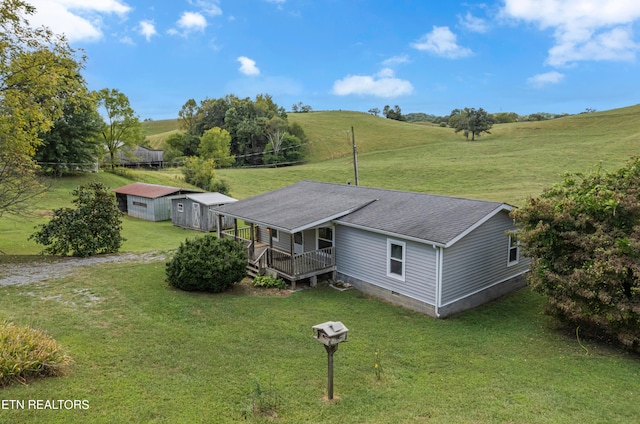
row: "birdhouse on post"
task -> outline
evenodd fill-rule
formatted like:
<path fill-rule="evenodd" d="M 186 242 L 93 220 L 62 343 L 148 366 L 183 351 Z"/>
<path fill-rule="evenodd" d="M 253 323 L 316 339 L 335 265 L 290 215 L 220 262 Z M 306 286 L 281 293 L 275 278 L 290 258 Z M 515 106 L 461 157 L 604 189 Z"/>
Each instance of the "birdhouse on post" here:
<path fill-rule="evenodd" d="M 327 351 L 328 359 L 328 398 L 329 400 L 333 399 L 333 354 L 338 349 L 339 343 L 347 341 L 347 336 L 348 330 L 346 326 L 340 322 L 329 321 L 324 323 L 316 325 L 312 327 L 315 331 L 314 338 L 322 343 Z"/>

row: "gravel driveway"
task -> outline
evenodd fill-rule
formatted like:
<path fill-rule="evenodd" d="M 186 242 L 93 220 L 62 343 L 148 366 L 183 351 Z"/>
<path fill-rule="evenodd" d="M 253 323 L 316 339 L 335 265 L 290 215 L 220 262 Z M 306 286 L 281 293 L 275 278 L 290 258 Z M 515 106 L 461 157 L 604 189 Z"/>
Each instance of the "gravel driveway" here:
<path fill-rule="evenodd" d="M 132 253 L 94 256 L 86 258 L 61 258 L 60 261 L 48 263 L 18 264 L 4 264 L 0 265 L 0 286 L 23 285 L 54 279 L 65 277 L 73 273 L 75 269 L 96 264 L 122 262 L 141 262 L 162 261 L 166 260 L 166 254 L 158 252 L 149 252 L 140 254 Z"/>

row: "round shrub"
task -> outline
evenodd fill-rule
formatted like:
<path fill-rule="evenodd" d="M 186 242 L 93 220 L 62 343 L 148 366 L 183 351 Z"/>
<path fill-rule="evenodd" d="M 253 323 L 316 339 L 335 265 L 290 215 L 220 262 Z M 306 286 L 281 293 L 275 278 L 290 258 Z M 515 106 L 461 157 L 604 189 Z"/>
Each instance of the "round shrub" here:
<path fill-rule="evenodd" d="M 24 384 L 31 380 L 39 377 L 63 375 L 68 365 L 72 362 L 55 340 L 42 331 L 28 326 L 17 326 L 10 322 L 0 322 L 0 388 L 15 382 Z"/>
<path fill-rule="evenodd" d="M 246 276 L 247 257 L 245 248 L 239 243 L 231 239 L 217 239 L 213 234 L 208 234 L 202 237 L 187 240 L 181 244 L 171 260 L 166 265 L 166 273 L 169 284 L 177 288 L 187 291 L 202 291 L 218 293 L 226 290 Z"/>

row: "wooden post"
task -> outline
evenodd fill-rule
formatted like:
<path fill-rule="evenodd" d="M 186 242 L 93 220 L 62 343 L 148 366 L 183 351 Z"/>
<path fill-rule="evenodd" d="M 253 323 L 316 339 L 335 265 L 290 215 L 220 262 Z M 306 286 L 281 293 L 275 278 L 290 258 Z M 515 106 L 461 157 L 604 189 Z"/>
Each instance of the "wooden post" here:
<path fill-rule="evenodd" d="M 328 358 L 328 399 L 331 400 L 333 399 L 333 356 L 334 352 L 338 350 L 338 344 L 333 345 L 324 345 L 327 352 Z"/>
<path fill-rule="evenodd" d="M 237 218 L 234 218 L 234 240 L 237 241 L 238 237 L 238 229 Z"/>
<path fill-rule="evenodd" d="M 250 248 L 250 254 L 251 258 L 249 259 L 253 260 L 255 256 L 255 244 L 254 227 L 254 223 L 250 223 L 250 237 L 251 241 Z"/>
<path fill-rule="evenodd" d="M 217 215 L 218 223 L 217 234 L 219 239 L 223 238 L 222 237 L 222 233 L 223 229 L 222 230 L 223 216 L 219 214 Z"/>
<path fill-rule="evenodd" d="M 357 153 L 355 141 L 355 136 L 353 127 L 351 127 L 352 137 L 353 160 L 354 165 L 354 169 L 355 185 L 358 186 L 359 184 L 358 166 L 357 159 Z"/>
<path fill-rule="evenodd" d="M 290 238 L 290 248 L 291 260 L 290 258 L 291 264 L 292 276 L 295 280 L 296 271 L 295 269 L 294 250 L 294 246 L 295 234 L 291 233 Z"/>

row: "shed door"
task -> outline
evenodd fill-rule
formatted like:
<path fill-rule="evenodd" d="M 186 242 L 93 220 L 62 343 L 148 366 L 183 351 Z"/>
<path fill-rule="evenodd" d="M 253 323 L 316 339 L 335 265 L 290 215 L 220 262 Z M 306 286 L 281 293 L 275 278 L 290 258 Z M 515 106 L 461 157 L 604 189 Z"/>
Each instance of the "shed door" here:
<path fill-rule="evenodd" d="M 193 216 L 193 227 L 195 228 L 199 228 L 200 226 L 200 204 L 198 203 L 194 203 L 192 204 Z"/>

